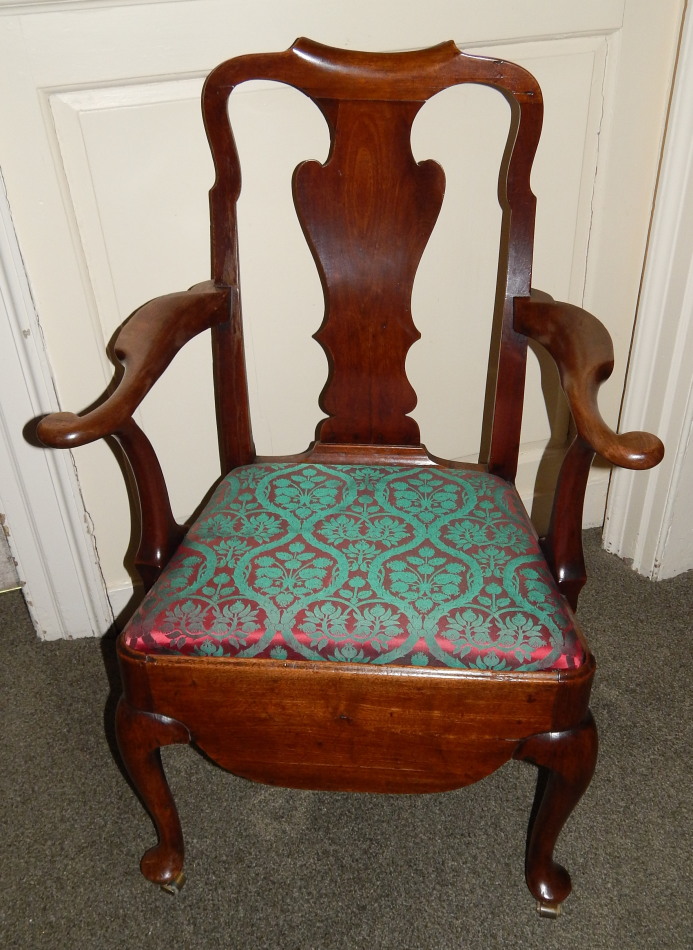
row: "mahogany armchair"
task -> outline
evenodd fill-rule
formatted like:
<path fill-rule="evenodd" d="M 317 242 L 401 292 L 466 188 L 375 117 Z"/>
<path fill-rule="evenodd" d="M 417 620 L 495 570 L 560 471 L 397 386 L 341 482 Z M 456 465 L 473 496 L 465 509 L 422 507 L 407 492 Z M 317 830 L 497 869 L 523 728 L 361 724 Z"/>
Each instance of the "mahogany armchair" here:
<path fill-rule="evenodd" d="M 555 917 L 571 889 L 570 876 L 552 857 L 559 832 L 593 776 L 598 740 L 588 701 L 596 665 L 573 613 L 585 578 L 581 544 L 582 506 L 588 471 L 595 452 L 613 464 L 641 470 L 657 464 L 664 451 L 659 439 L 646 433 L 614 434 L 600 417 L 595 394 L 613 368 L 610 336 L 595 317 L 573 306 L 537 297 L 530 290 L 535 205 L 529 178 L 542 120 L 542 96 L 536 80 L 517 64 L 461 53 L 452 42 L 421 51 L 392 54 L 346 52 L 301 39 L 285 52 L 238 57 L 216 67 L 203 88 L 203 114 L 218 176 L 211 191 L 212 281 L 147 303 L 122 328 L 113 350 L 124 371 L 112 395 L 87 414 L 54 413 L 39 424 L 40 439 L 49 447 L 72 448 L 109 435 L 118 440 L 134 474 L 143 531 L 135 562 L 148 593 L 117 642 L 124 689 L 115 721 L 122 758 L 157 830 L 158 842 L 140 862 L 145 877 L 174 892 L 183 884 L 183 833 L 158 750 L 169 743 L 192 743 L 226 769 L 252 780 L 298 788 L 413 793 L 455 789 L 481 779 L 513 757 L 539 767 L 538 800 L 528 834 L 525 878 L 543 916 Z M 414 274 L 442 204 L 445 178 L 436 161 L 414 162 L 410 146 L 411 124 L 424 101 L 459 82 L 495 87 L 510 104 L 513 120 L 499 187 L 506 236 L 496 318 L 500 321 L 494 408 L 487 459 L 471 465 L 432 458 L 410 414 L 417 400 L 405 374 L 406 353 L 419 336 L 409 311 Z M 309 160 L 295 169 L 293 187 L 296 210 L 323 282 L 326 317 L 315 335 L 328 356 L 329 374 L 319 403 L 325 415 L 309 448 L 294 457 L 256 458 L 249 415 L 239 289 L 235 207 L 240 188 L 239 165 L 227 113 L 227 97 L 238 84 L 257 77 L 294 86 L 313 99 L 327 120 L 332 145 L 325 165 Z M 174 521 L 158 460 L 132 413 L 180 348 L 196 334 L 211 327 L 222 477 L 204 513 L 189 528 Z M 517 466 L 527 341 L 543 345 L 556 362 L 576 431 L 560 471 L 550 525 L 545 537 L 537 537 L 513 484 Z"/>

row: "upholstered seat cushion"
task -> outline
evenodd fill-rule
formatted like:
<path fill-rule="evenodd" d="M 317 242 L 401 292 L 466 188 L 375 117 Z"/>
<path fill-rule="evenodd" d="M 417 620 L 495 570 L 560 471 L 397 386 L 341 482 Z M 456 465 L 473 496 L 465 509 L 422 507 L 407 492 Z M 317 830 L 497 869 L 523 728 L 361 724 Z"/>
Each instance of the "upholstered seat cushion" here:
<path fill-rule="evenodd" d="M 241 467 L 226 477 L 122 635 L 130 648 L 147 653 L 331 661 L 502 670 L 575 669 L 585 656 L 571 616 L 557 591 L 516 491 L 499 477 L 473 471 L 423 467 L 293 464 L 270 464 Z"/>

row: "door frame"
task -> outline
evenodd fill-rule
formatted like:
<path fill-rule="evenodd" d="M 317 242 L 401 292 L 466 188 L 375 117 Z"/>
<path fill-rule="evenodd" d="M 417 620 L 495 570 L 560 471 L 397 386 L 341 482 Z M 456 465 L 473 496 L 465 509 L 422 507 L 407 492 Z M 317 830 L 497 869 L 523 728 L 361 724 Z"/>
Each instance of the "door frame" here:
<path fill-rule="evenodd" d="M 618 470 L 613 473 L 608 499 L 603 540 L 605 548 L 623 558 L 631 559 L 633 568 L 651 579 L 663 579 L 693 568 L 693 534 L 689 509 L 690 487 L 693 483 L 693 284 L 693 103 L 693 13 L 689 4 L 685 14 L 662 160 L 620 423 L 621 431 L 645 428 L 658 434 L 665 443 L 665 458 L 659 466 L 648 474 Z"/>
<path fill-rule="evenodd" d="M 4 515 L 11 553 L 16 561 L 20 581 L 37 634 L 44 640 L 103 635 L 114 620 L 90 527 L 90 519 L 84 507 L 71 453 L 44 450 L 35 443 L 32 420 L 59 407 L 26 272 L 21 255 L 4 186 L 0 177 L 0 350 L 4 369 L 0 374 L 0 510 Z"/>

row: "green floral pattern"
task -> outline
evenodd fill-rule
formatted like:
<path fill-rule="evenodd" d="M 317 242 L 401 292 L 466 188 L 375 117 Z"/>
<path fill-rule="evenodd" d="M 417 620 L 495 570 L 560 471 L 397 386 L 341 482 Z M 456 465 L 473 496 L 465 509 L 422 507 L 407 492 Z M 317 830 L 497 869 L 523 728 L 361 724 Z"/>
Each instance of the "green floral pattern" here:
<path fill-rule="evenodd" d="M 147 653 L 263 658 L 503 670 L 567 669 L 579 666 L 585 659 L 571 616 L 554 584 L 516 491 L 500 478 L 478 472 L 430 467 L 258 464 L 237 469 L 226 478 L 123 634 L 128 647 Z"/>

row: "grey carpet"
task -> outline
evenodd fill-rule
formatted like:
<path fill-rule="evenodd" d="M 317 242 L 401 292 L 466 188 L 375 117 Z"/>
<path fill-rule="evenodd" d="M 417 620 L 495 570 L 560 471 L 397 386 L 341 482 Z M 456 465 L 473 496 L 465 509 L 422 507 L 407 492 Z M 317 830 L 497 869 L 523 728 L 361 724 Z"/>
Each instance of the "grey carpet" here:
<path fill-rule="evenodd" d="M 166 895 L 140 877 L 137 867 L 142 850 L 154 841 L 152 826 L 122 777 L 114 756 L 111 724 L 116 683 L 111 642 L 80 641 L 40 644 L 33 636 L 19 593 L 0 596 L 1 837 L 0 928 L 4 948 L 229 948 L 287 950 L 502 948 L 664 949 L 693 948 L 690 727 L 691 629 L 693 622 L 693 572 L 657 585 L 647 582 L 598 548 L 598 532 L 586 533 L 591 577 L 579 610 L 600 666 L 592 704 L 601 734 L 601 752 L 595 779 L 560 839 L 557 855 L 573 873 L 574 890 L 557 922 L 539 919 L 524 885 L 522 867 L 526 822 L 533 794 L 534 769 L 514 761 L 472 788 L 433 796 L 359 796 L 288 791 L 253 785 L 222 772 L 186 747 L 165 749 L 165 761 L 186 832 L 188 884 L 177 899 Z"/>

